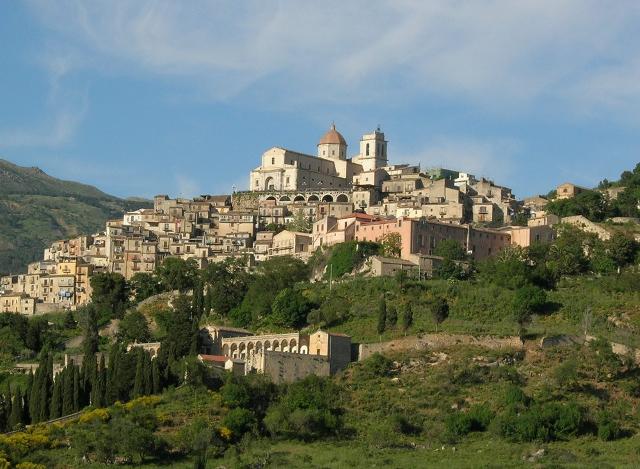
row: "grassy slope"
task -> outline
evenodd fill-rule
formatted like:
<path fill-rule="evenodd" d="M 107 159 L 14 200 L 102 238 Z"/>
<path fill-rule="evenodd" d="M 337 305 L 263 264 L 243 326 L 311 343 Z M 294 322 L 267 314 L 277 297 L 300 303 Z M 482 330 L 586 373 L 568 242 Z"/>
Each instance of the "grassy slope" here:
<path fill-rule="evenodd" d="M 312 284 L 304 287 L 305 294 L 315 300 L 332 297 L 342 317 L 328 325 L 327 329 L 350 334 L 355 342 L 373 342 L 392 339 L 405 335 L 400 327 L 402 314 L 398 311 L 398 324 L 394 327 L 388 327 L 381 337 L 377 334 L 377 310 L 381 291 L 387 291 L 387 305 L 396 306 L 401 310 L 403 302 L 411 301 L 413 313 L 413 324 L 407 332 L 413 334 L 435 331 L 436 327 L 428 304 L 436 296 L 445 296 L 450 306 L 449 318 L 439 326 L 439 330 L 447 332 L 496 335 L 500 336 L 518 334 L 519 328 L 510 311 L 513 291 L 490 284 L 472 281 L 453 282 L 434 280 L 419 283 L 407 282 L 403 292 L 394 280 L 389 278 L 371 279 L 357 278 L 335 283 L 331 292 L 325 284 Z M 527 328 L 527 332 L 534 335 L 557 334 L 581 334 L 583 312 L 589 308 L 593 311 L 589 333 L 640 348 L 640 277 L 629 277 L 634 285 L 620 287 L 615 275 L 609 277 L 584 276 L 562 280 L 554 291 L 548 292 L 548 305 L 542 313 L 534 317 L 532 322 Z M 623 319 L 616 326 L 609 318 L 615 317 Z"/>
<path fill-rule="evenodd" d="M 150 205 L 149 202 L 131 201 L 120 199 L 106 194 L 91 186 L 57 179 L 47 175 L 37 168 L 24 168 L 0 159 L 0 272 L 20 272 L 25 270 L 27 263 L 42 258 L 42 250 L 53 241 L 83 234 L 90 234 L 104 229 L 105 221 L 110 218 L 120 218 L 124 211 Z"/>
<path fill-rule="evenodd" d="M 344 390 L 345 421 L 351 435 L 340 439 L 308 443 L 251 438 L 241 445 L 242 451 L 231 449 L 222 457 L 209 461 L 207 467 L 281 467 L 304 468 L 381 467 L 521 467 L 525 459 L 540 448 L 546 450 L 532 467 L 637 467 L 640 462 L 637 437 L 632 436 L 606 443 L 589 434 L 568 441 L 519 443 L 509 442 L 492 432 L 472 433 L 456 441 L 449 441 L 444 435 L 444 420 L 454 406 L 463 409 L 481 401 L 498 413 L 503 407 L 503 393 L 509 384 L 519 380 L 526 393 L 540 401 L 576 400 L 592 417 L 601 408 L 624 412 L 623 427 L 632 432 L 638 431 L 637 407 L 640 402 L 636 392 L 635 375 L 621 376 L 617 381 L 597 381 L 594 377 L 594 356 L 587 348 L 571 348 L 542 351 L 532 348 L 523 356 L 510 352 L 493 352 L 474 347 L 453 347 L 439 351 L 418 351 L 390 356 L 400 364 L 390 377 L 376 377 L 361 373 L 362 364 L 354 365 L 336 378 Z M 161 425 L 157 432 L 172 446 L 181 429 L 195 418 L 205 418 L 214 427 L 219 426 L 225 411 L 217 393 L 185 388 L 165 392 L 155 412 Z M 554 382 L 555 370 L 570 357 L 580 359 L 578 383 L 569 388 Z M 55 468 L 75 467 L 78 460 L 64 448 L 43 452 Z M 402 414 L 420 429 L 414 435 L 403 435 L 393 430 L 391 415 Z M 192 467 L 192 462 L 186 457 L 161 464 L 151 461 L 143 467 Z M 477 365 L 483 359 L 485 363 L 498 360 L 502 365 L 495 367 Z M 506 357 L 515 358 L 514 364 L 504 363 Z M 110 467 L 93 463 L 92 468 Z"/>

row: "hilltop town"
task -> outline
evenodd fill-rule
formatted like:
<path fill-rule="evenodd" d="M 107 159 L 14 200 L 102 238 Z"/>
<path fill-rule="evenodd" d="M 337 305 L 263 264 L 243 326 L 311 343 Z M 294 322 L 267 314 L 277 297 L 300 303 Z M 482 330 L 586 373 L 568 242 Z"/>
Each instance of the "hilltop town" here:
<path fill-rule="evenodd" d="M 152 273 L 167 258 L 193 259 L 199 268 L 232 257 L 242 258 L 248 267 L 272 257 L 289 255 L 306 260 L 317 250 L 348 241 L 397 241 L 399 250 L 394 256 L 377 259 L 375 274 L 380 275 L 399 269 L 419 269 L 427 278 L 440 260 L 433 252 L 442 240 L 456 240 L 474 260 L 486 259 L 512 244 L 525 247 L 536 241 L 551 241 L 554 235 L 551 228 L 560 219 L 544 211 L 547 200 L 540 196 L 518 201 L 510 189 L 483 178 L 478 179 L 471 174 L 443 168 L 422 169 L 417 166 L 389 163 L 385 135 L 378 129 L 362 136 L 355 156 L 347 157 L 348 146 L 343 136 L 333 127 L 318 140 L 317 155 L 308 155 L 278 147 L 271 148 L 262 155 L 259 166 L 249 174 L 249 190 L 226 195 L 204 195 L 190 199 L 173 199 L 165 195 L 154 196 L 153 207 L 124 213 L 121 219 L 108 221 L 103 232 L 57 241 L 43 251 L 43 260 L 29 264 L 25 274 L 3 276 L 0 280 L 0 311 L 30 315 L 82 306 L 91 300 L 91 276 L 101 272 L 118 273 L 128 280 L 137 274 Z M 559 187 L 558 198 L 569 198 L 581 188 L 566 184 Z"/>
<path fill-rule="evenodd" d="M 629 413 L 606 410 L 612 396 L 619 396 L 629 406 L 639 405 L 637 386 L 631 383 L 640 362 L 640 343 L 637 339 L 638 286 L 640 165 L 593 190 L 564 182 L 548 194 L 518 200 L 509 188 L 461 171 L 389 163 L 385 135 L 378 129 L 362 137 L 357 154 L 348 158 L 346 141 L 333 125 L 317 144 L 317 155 L 308 155 L 277 147 L 267 150 L 249 177 L 249 190 L 187 199 L 156 195 L 152 207 L 134 210 L 106 223 L 104 231 L 53 242 L 25 273 L 0 277 L 0 332 L 6 343 L 1 349 L 0 430 L 13 433 L 0 436 L 0 461 L 31 461 L 34 454 L 56 468 L 82 460 L 99 463 L 215 459 L 221 461 L 268 458 L 272 449 L 255 457 L 244 446 L 253 438 L 264 438 L 269 449 L 279 441 L 331 441 L 329 448 L 353 440 L 354 447 L 390 451 L 408 467 L 426 458 L 438 465 L 455 455 L 464 464 L 477 455 L 472 434 L 483 433 L 479 441 L 515 445 L 528 462 L 545 458 L 545 447 L 532 453 L 529 442 L 562 442 L 568 449 L 593 436 L 624 446 L 624 435 L 637 429 Z M 350 444 L 328 464 L 356 466 Z M 457 455 L 443 451 L 451 443 L 466 448 Z M 509 461 L 511 446 L 501 446 L 500 462 Z M 324 449 L 306 446 L 298 451 L 325 453 Z M 74 455 L 57 450 L 69 446 Z"/>

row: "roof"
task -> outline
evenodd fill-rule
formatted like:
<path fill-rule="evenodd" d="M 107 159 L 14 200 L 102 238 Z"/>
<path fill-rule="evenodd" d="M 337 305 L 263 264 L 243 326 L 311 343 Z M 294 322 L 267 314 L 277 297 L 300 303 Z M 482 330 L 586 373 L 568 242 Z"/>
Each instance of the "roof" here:
<path fill-rule="evenodd" d="M 380 217 L 367 214 L 354 212 L 354 213 L 340 217 L 339 219 L 343 219 L 354 218 L 362 220 L 370 220 L 372 221 L 377 219 Z"/>
<path fill-rule="evenodd" d="M 321 138 L 318 145 L 325 144 L 336 144 L 347 145 L 346 141 L 342 135 L 336 130 L 335 124 L 332 124 L 330 130 L 325 133 Z"/>
<path fill-rule="evenodd" d="M 221 355 L 211 355 L 201 354 L 197 356 L 202 360 L 202 361 L 224 363 L 228 358 L 228 357 Z"/>

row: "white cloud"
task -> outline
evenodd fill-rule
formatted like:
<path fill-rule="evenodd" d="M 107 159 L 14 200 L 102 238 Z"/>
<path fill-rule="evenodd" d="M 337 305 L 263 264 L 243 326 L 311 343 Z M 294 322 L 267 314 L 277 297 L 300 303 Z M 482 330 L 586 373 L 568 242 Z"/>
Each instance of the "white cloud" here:
<path fill-rule="evenodd" d="M 308 2 L 291 0 L 230 2 L 216 1 L 96 1 L 90 2 L 33 0 L 32 7 L 42 21 L 67 39 L 71 39 L 89 56 L 98 53 L 112 60 L 96 62 L 122 70 L 186 78 L 219 100 L 251 90 L 255 84 L 268 83 L 278 100 L 298 102 L 344 100 L 348 102 L 405 99 L 432 93 L 473 101 L 492 108 L 523 106 L 540 97 L 551 97 L 579 110 L 599 109 L 602 105 L 634 109 L 640 101 L 635 59 L 640 51 L 640 31 L 636 28 L 640 15 L 636 2 L 625 0 L 612 3 L 589 0 L 493 0 L 479 1 L 419 0 L 373 1 L 369 0 Z"/>

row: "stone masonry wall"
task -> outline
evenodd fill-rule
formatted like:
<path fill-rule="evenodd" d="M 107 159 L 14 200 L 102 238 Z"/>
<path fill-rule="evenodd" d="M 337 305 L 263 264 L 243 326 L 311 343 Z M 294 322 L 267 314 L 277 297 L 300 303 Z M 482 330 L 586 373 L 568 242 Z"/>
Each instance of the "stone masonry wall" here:
<path fill-rule="evenodd" d="M 359 361 L 367 358 L 377 352 L 380 353 L 409 350 L 413 349 L 418 350 L 428 348 L 438 348 L 447 347 L 455 345 L 473 345 L 491 349 L 512 348 L 519 349 L 523 348 L 523 342 L 518 336 L 510 336 L 501 338 L 488 336 L 476 337 L 471 335 L 457 334 L 423 334 L 418 336 L 407 337 L 386 342 L 364 344 L 360 344 L 358 350 L 358 359 Z"/>

